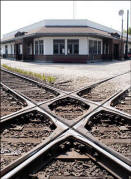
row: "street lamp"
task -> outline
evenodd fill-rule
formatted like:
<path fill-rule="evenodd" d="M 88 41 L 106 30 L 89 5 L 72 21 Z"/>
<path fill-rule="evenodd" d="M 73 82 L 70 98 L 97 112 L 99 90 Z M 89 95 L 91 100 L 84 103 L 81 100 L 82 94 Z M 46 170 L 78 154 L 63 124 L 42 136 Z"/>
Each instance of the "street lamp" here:
<path fill-rule="evenodd" d="M 123 18 L 124 10 L 120 10 L 119 13 L 120 16 L 122 16 L 122 22 L 121 35 L 121 58 L 122 56 L 123 51 L 122 53 L 123 50 L 122 49 L 123 35 Z"/>
<path fill-rule="evenodd" d="M 127 35 L 126 40 L 125 53 L 125 58 L 128 59 L 128 29 L 129 23 L 128 25 L 129 21 L 129 10 L 127 10 Z"/>

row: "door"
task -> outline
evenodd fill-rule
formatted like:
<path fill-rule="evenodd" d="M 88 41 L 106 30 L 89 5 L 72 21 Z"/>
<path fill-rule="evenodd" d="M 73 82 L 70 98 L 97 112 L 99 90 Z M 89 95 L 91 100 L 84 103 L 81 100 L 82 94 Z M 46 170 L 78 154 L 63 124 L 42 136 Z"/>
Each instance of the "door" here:
<path fill-rule="evenodd" d="M 21 60 L 22 58 L 20 47 L 21 44 L 16 44 L 16 60 Z"/>
<path fill-rule="evenodd" d="M 119 45 L 118 44 L 114 44 L 114 58 L 117 59 L 119 58 Z"/>

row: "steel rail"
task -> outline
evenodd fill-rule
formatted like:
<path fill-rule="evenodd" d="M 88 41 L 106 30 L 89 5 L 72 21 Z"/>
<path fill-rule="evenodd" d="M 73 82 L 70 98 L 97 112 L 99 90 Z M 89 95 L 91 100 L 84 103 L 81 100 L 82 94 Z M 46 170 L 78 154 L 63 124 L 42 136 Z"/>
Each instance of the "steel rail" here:
<path fill-rule="evenodd" d="M 6 72 L 14 75 L 29 81 L 33 82 L 37 84 L 44 85 L 44 87 L 50 88 L 51 89 L 60 93 L 64 93 L 69 94 L 76 93 L 83 90 L 97 85 L 112 79 L 117 77 L 128 73 L 131 72 L 131 70 L 128 71 L 117 75 L 115 75 L 111 77 L 106 78 L 97 82 L 92 84 L 93 85 L 88 85 L 84 87 L 80 88 L 76 90 L 74 90 L 70 92 L 68 92 L 64 90 L 62 90 L 58 88 L 53 87 L 49 85 L 45 84 L 42 83 L 32 79 L 28 77 L 26 77 L 22 75 L 12 72 L 2 67 L 1 70 L 5 71 Z"/>
<path fill-rule="evenodd" d="M 109 151 L 104 148 L 103 149 L 101 145 L 97 145 L 99 144 L 97 143 L 91 139 L 91 138 L 84 135 L 82 135 L 84 134 L 78 131 L 78 130 L 73 128 L 74 131 L 78 133 L 76 134 L 79 134 L 89 141 L 90 141 L 90 143 L 94 144 L 96 146 L 101 150 L 99 151 L 103 153 L 104 150 L 104 154 L 106 151 L 107 156 L 113 156 L 111 158 L 113 159 L 114 157 L 115 161 L 116 162 L 123 167 L 127 169 L 129 170 L 127 171 L 131 171 L 129 169 L 129 165 L 128 165 L 124 162 L 118 158 L 116 158 L 118 157 L 113 155 L 115 154 L 111 154 L 110 151 L 109 149 Z M 66 131 L 61 134 L 64 135 Z M 68 127 L 67 131 L 69 129 Z M 51 140 L 54 141 L 54 140 L 55 139 Z"/>
<path fill-rule="evenodd" d="M 27 106 L 22 108 L 22 109 L 19 110 L 8 115 L 6 115 L 0 118 L 2 122 L 4 119 L 5 121 L 5 119 L 13 116 L 27 110 L 34 107 L 33 103 L 29 100 L 25 98 L 21 95 L 12 89 L 7 86 L 1 82 L 1 86 L 8 90 L 9 92 L 16 96 L 20 99 L 26 102 Z"/>
<path fill-rule="evenodd" d="M 111 103 L 118 98 L 124 93 L 130 89 L 131 87 L 131 86 L 127 86 L 129 87 L 126 87 L 115 96 L 104 104 L 103 106 L 107 108 L 109 108 L 114 111 L 119 112 L 122 114 L 124 114 L 130 117 L 131 117 L 131 114 L 128 113 L 117 109 L 116 110 L 115 106 L 111 106 Z"/>
<path fill-rule="evenodd" d="M 79 121 L 78 121 L 71 126 L 69 126 L 66 124 L 69 130 L 73 128 L 74 131 L 86 138 L 89 140 L 90 140 L 90 138 L 88 139 L 87 136 L 84 136 L 83 133 L 81 133 L 75 129 L 75 131 L 73 127 L 73 126 L 77 124 L 85 118 L 85 116 Z M 120 163 L 118 162 L 119 160 L 122 165 L 123 168 L 123 166 L 130 171 L 129 168 L 129 166 L 122 161 L 116 157 L 116 156 L 110 154 L 112 157 L 113 159 L 115 156 L 116 161 L 116 162 Z M 89 114 L 88 113 L 86 117 L 90 114 L 92 113 L 99 108 L 103 106 L 103 104 L 107 103 L 107 102 L 115 96 L 118 94 L 116 94 L 112 96 L 103 103 L 102 104 L 97 106 L 97 108 L 96 108 L 91 112 Z M 66 92 L 64 96 L 69 96 L 70 98 L 71 94 L 75 93 L 75 92 L 74 90 L 73 92 L 67 93 Z M 38 104 L 37 107 L 38 107 L 52 116 L 52 114 L 47 111 L 39 106 Z M 55 87 L 55 91 L 57 92 L 60 90 L 56 88 Z M 33 82 L 34 81 L 36 83 L 38 83 L 38 82 L 33 80 L 33 81 L 31 80 L 30 79 L 28 80 Z M 6 71 L 6 72 L 14 74 L 15 73 L 9 72 L 5 70 L 2 71 Z M 102 149 L 104 151 L 108 153 L 110 152 L 106 151 L 105 150 L 105 149 Z M 13 173 L 13 170 L 8 173 L 10 173 L 11 172 L 13 175 L 12 171 Z M 63 121 L 60 120 L 60 123 L 61 121 L 64 125 Z M 121 75 L 119 74 L 120 75 L 116 75 L 116 77 Z M 101 146 L 97 146 L 100 148 L 101 149 Z M 16 73 L 15 76 L 18 76 Z M 56 119 L 59 121 L 59 118 Z M 32 157 L 36 154 L 37 153 L 35 153 Z M 84 100 L 80 99 L 83 101 L 86 101 Z M 24 77 L 22 76 L 21 76 L 22 78 Z M 41 85 L 41 83 L 39 83 L 39 84 Z M 37 105 L 35 104 L 34 104 L 35 106 Z M 65 132 L 62 133 L 65 134 Z M 54 140 L 53 138 L 52 142 Z M 22 162 L 21 166 L 23 164 Z M 24 78 L 26 79 L 25 76 Z M 51 143 L 50 141 L 49 144 Z M 127 71 L 126 73 L 128 73 Z M 43 84 L 42 82 L 42 86 Z M 77 91 L 79 91 L 78 89 Z M 52 100 L 54 100 L 53 98 Z M 56 98 L 55 100 L 57 100 Z M 91 142 L 93 142 L 92 140 Z M 95 145 L 97 145 L 96 143 Z M 50 89 L 50 86 L 49 87 Z M 53 89 L 54 91 L 54 88 Z M 44 151 L 44 148 L 43 149 Z"/>
<path fill-rule="evenodd" d="M 6 173 L 7 172 L 8 172 L 21 163 L 33 155 L 47 145 L 62 134 L 69 129 L 68 128 L 68 127 L 62 123 L 57 120 L 53 117 L 42 110 L 38 107 L 34 107 L 33 109 L 29 109 L 29 110 L 25 112 L 28 113 L 35 111 L 38 111 L 43 114 L 49 117 L 49 119 L 53 122 L 56 127 L 56 129 L 52 132 L 50 136 L 47 137 L 47 139 L 43 140 L 39 145 L 30 150 L 32 151 L 25 153 L 23 157 L 18 158 L 14 163 L 10 164 L 5 168 L 1 171 L 1 176 L 5 175 Z M 6 122 L 9 122 L 7 121 L 3 121 L 2 124 L 5 123 L 4 125 L 6 125 Z M 10 121 L 12 119 L 11 117 Z"/>
<path fill-rule="evenodd" d="M 92 111 L 87 114 L 86 114 L 78 121 L 77 121 L 71 125 L 71 126 L 66 123 L 62 120 L 60 119 L 62 118 L 57 117 L 57 120 L 68 126 L 68 128 L 73 128 L 73 126 L 74 126 L 80 122 L 86 117 L 92 113 L 99 108 L 103 106 L 103 104 L 110 100 L 112 98 L 117 95 L 117 93 L 115 94 L 106 100 L 105 101 L 105 102 L 100 105 L 99 105 Z M 49 114 L 55 117 L 57 116 L 55 116 L 50 112 L 49 112 L 42 107 L 39 106 L 42 110 L 47 112 Z M 71 96 L 68 94 L 69 95 L 64 95 L 66 96 L 73 97 Z M 81 99 L 81 101 L 86 101 L 82 99 Z M 119 93 L 119 92 L 118 91 L 118 93 Z"/>
<path fill-rule="evenodd" d="M 63 94 L 64 93 L 68 95 L 74 94 L 75 92 L 76 96 L 80 97 L 81 101 L 83 99 L 89 101 L 90 103 L 94 103 L 95 104 L 100 105 L 100 103 L 96 102 L 86 99 L 83 98 L 78 95 L 78 92 L 85 90 L 85 89 L 94 87 L 100 84 L 115 78 L 117 77 L 128 73 L 131 72 L 131 71 L 129 71 L 116 75 L 113 76 L 99 81 L 91 85 L 89 85 L 85 87 L 75 90 L 71 92 L 69 92 L 63 91 L 57 88 L 52 87 L 54 88 L 51 90 L 58 92 L 59 94 L 58 96 L 54 97 L 57 98 L 59 96 L 61 97 Z M 14 75 L 29 81 L 35 83 L 35 84 L 39 84 L 43 86 L 44 87 L 48 86 L 46 87 L 50 89 L 51 88 L 52 88 L 51 86 L 38 82 L 27 77 L 25 77 L 16 73 L 12 72 L 2 68 L 2 70 L 6 72 Z M 19 94 L 23 96 L 24 98 L 28 98 L 26 99 L 33 101 L 25 95 L 19 92 Z M 42 104 L 47 103 L 45 102 L 40 102 L 40 104 Z M 106 100 L 104 100 L 103 103 L 104 104 L 108 99 Z M 50 99 L 49 100 L 46 102 L 50 101 Z M 51 100 L 55 99 L 54 98 L 52 99 Z"/>
<path fill-rule="evenodd" d="M 62 134 L 57 138 L 51 142 L 47 145 L 32 156 L 26 160 L 18 166 L 8 173 L 1 178 L 1 179 L 5 179 L 9 178 L 8 179 L 15 175 L 28 165 L 33 161 L 40 156 L 46 151 L 50 148 L 56 143 L 57 143 L 70 136 L 71 136 L 84 142 L 87 144 L 88 144 L 101 153 L 107 156 L 107 158 L 111 159 L 114 162 L 126 169 L 126 171 L 130 172 L 131 171 L 131 167 L 123 162 L 124 161 L 121 161 L 111 154 L 106 151 L 102 149 L 96 144 L 88 138 L 82 135 L 73 129 L 74 130 L 70 129 L 68 130 Z"/>
<path fill-rule="evenodd" d="M 42 83 L 32 79 L 28 77 L 26 77 L 22 75 L 12 72 L 2 67 L 1 70 L 10 74 L 14 75 L 15 76 L 23 79 L 31 82 L 42 86 L 46 88 L 49 88 L 50 90 L 57 91 L 59 93 L 68 93 L 66 91 L 62 91 L 62 90 L 56 88 L 49 85 L 45 84 Z"/>
<path fill-rule="evenodd" d="M 131 70 L 128 71 L 117 75 L 111 76 L 113 77 L 108 77 L 102 80 L 98 80 L 98 81 L 90 85 L 85 86 L 76 90 L 74 90 L 70 92 L 68 92 L 69 94 L 76 93 L 76 94 L 80 92 L 81 91 L 83 91 L 89 88 L 92 88 L 98 85 L 110 80 L 115 78 L 126 74 L 131 73 Z"/>

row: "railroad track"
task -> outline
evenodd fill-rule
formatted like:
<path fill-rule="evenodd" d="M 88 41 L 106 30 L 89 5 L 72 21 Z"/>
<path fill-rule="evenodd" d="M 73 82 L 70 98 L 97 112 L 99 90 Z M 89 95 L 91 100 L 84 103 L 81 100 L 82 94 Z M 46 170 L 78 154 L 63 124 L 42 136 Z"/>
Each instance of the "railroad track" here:
<path fill-rule="evenodd" d="M 36 83 L 30 80 L 30 82 L 28 79 L 19 77 L 5 71 L 1 71 L 1 81 L 6 85 L 12 89 L 25 96 L 29 99 L 36 103 L 43 102 L 48 100 L 54 98 L 60 94 L 54 90 L 53 90 L 50 88 L 44 87 L 38 83 Z M 15 84 L 14 82 L 15 80 Z"/>
<path fill-rule="evenodd" d="M 95 161 L 97 159 L 91 156 L 95 153 L 91 147 L 84 144 L 70 137 L 66 139 L 64 141 L 60 142 L 53 146 L 53 148 L 38 158 L 27 167 L 26 170 L 27 172 L 24 171 L 25 175 L 21 177 L 24 178 L 36 178 L 46 178 L 49 176 L 54 176 L 58 177 L 63 176 L 67 177 L 72 176 L 79 178 L 80 177 L 97 177 L 102 178 L 106 177 L 110 178 L 114 178 L 112 174 L 107 170 Z M 56 152 L 51 152 L 54 150 Z M 49 177 L 52 178 L 54 177 Z"/>
<path fill-rule="evenodd" d="M 123 92 L 115 99 L 111 102 L 111 106 L 116 108 L 117 109 L 127 113 L 131 115 L 131 88 L 128 89 Z"/>
<path fill-rule="evenodd" d="M 11 114 L 15 112 L 19 111 L 24 108 L 28 105 L 28 103 L 18 96 L 12 92 L 12 91 L 5 87 L 6 86 L 1 84 L 0 87 L 1 91 L 0 89 L 1 93 L 1 117 Z"/>
<path fill-rule="evenodd" d="M 71 179 L 108 178 L 129 178 L 130 174 L 129 173 L 130 169 L 129 165 L 130 153 L 129 149 L 130 141 L 130 119 L 123 115 L 121 111 L 124 107 L 118 108 L 120 115 L 113 111 L 107 105 L 108 111 L 100 110 L 105 103 L 108 103 L 109 99 L 114 97 L 119 90 L 117 89 L 111 88 L 104 92 L 106 86 L 110 86 L 114 83 L 110 81 L 120 77 L 124 79 L 124 74 L 119 75 L 106 80 L 89 87 L 68 93 L 65 92 L 40 83 L 31 79 L 3 70 L 1 72 L 2 82 L 9 87 L 17 94 L 22 95 L 35 105 L 29 110 L 16 116 L 11 116 L 6 121 L 1 122 L 2 150 L 1 154 L 2 162 L 2 178 L 35 178 L 44 179 L 48 178 L 53 179 L 62 179 L 67 178 Z M 125 94 L 130 97 L 130 92 Z M 80 124 L 81 128 L 78 127 Z M 45 141 L 43 145 L 41 144 Z M 111 149 L 111 154 L 109 149 Z"/>
<path fill-rule="evenodd" d="M 127 77 L 127 75 L 129 79 L 128 81 L 128 85 L 130 82 L 130 78 L 129 74 L 124 74 L 121 76 L 116 76 L 116 77 L 111 79 L 104 82 L 99 82 L 101 83 L 96 84 L 84 89 L 79 91 L 77 94 L 78 95 L 83 98 L 87 99 L 94 102 L 101 103 L 105 101 L 114 94 L 118 92 L 121 88 L 121 84 Z M 118 81 L 122 80 L 121 81 L 121 82 Z M 126 87 L 126 84 L 125 85 Z"/>
<path fill-rule="evenodd" d="M 126 157 L 130 159 L 131 159 L 130 149 L 131 145 L 130 142 L 131 130 L 131 122 L 129 119 L 119 115 L 109 112 L 102 110 L 104 111 L 101 111 L 92 116 L 88 121 L 85 127 L 93 136 L 103 143 L 110 147 L 114 150 L 120 153 Z"/>
<path fill-rule="evenodd" d="M 1 144 L 2 142 L 1 149 L 1 167 L 2 169 L 6 167 L 8 165 L 14 160 L 18 159 L 20 157 L 25 153 L 32 149 L 37 145 L 43 140 L 49 136 L 55 129 L 56 128 L 52 121 L 46 116 L 43 114 L 39 112 L 34 110 L 26 114 L 18 116 L 12 120 L 9 121 L 7 125 L 7 123 L 1 124 Z"/>

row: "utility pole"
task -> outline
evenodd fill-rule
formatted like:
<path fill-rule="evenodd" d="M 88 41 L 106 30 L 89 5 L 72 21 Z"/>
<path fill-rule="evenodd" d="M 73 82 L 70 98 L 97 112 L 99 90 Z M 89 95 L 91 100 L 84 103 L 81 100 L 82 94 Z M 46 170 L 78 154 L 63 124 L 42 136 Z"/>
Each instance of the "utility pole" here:
<path fill-rule="evenodd" d="M 119 14 L 122 18 L 122 22 L 121 33 L 121 52 L 120 55 L 122 60 L 123 58 L 123 18 L 124 10 L 120 10 L 119 13 Z"/>
<path fill-rule="evenodd" d="M 126 41 L 125 54 L 125 58 L 128 59 L 128 34 L 129 20 L 129 10 L 127 10 L 127 34 Z"/>
<path fill-rule="evenodd" d="M 76 4 L 75 0 L 73 0 L 73 19 L 77 18 L 75 17 L 76 15 Z"/>
<path fill-rule="evenodd" d="M 131 27 L 131 0 L 130 1 L 130 22 L 129 26 Z"/>

